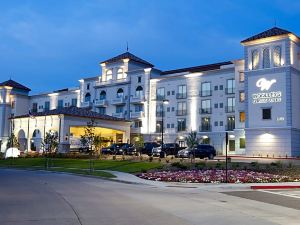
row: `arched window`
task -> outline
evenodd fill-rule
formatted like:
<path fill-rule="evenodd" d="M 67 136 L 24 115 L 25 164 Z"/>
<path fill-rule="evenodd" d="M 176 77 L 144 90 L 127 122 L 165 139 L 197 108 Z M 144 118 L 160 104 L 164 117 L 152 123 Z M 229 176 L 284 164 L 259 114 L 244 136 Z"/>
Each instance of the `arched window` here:
<path fill-rule="evenodd" d="M 121 69 L 120 67 L 117 71 L 117 79 L 124 79 L 124 76 L 122 75 L 124 75 L 122 67 Z"/>
<path fill-rule="evenodd" d="M 124 94 L 124 92 L 122 88 L 119 88 L 117 92 L 117 98 L 123 98 Z"/>
<path fill-rule="evenodd" d="M 88 92 L 85 96 L 84 101 L 86 102 L 90 102 L 91 100 L 91 94 L 89 93 Z"/>
<path fill-rule="evenodd" d="M 112 79 L 112 70 L 108 70 L 106 73 L 106 79 L 107 81 Z"/>
<path fill-rule="evenodd" d="M 135 96 L 138 97 L 142 97 L 143 95 L 143 88 L 140 86 L 139 85 L 136 89 Z"/>
<path fill-rule="evenodd" d="M 281 65 L 281 48 L 280 46 L 276 46 L 274 49 L 273 56 L 273 62 L 275 67 L 277 67 Z"/>
<path fill-rule="evenodd" d="M 100 100 L 105 100 L 106 98 L 106 92 L 105 91 L 101 91 L 100 96 Z"/>
<path fill-rule="evenodd" d="M 270 68 L 270 53 L 269 48 L 265 48 L 264 50 L 263 48 L 263 68 Z"/>
<path fill-rule="evenodd" d="M 252 60 L 251 58 L 252 64 L 252 69 L 255 70 L 259 68 L 259 55 L 257 50 L 253 50 L 251 56 Z"/>

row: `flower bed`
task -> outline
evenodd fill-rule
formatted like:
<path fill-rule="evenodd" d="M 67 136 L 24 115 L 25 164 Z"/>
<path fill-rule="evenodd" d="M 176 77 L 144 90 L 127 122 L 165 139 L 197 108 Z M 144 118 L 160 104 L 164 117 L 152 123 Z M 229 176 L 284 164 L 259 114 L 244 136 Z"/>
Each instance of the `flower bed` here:
<path fill-rule="evenodd" d="M 138 177 L 145 179 L 158 181 L 173 182 L 196 183 L 226 183 L 226 174 L 225 170 L 216 169 L 214 170 L 196 170 L 174 171 L 164 171 L 143 173 L 138 175 Z M 285 182 L 300 181 L 300 179 L 293 178 L 288 176 L 279 175 L 267 173 L 249 171 L 245 170 L 228 170 L 228 179 L 230 183 L 268 183 Z"/>

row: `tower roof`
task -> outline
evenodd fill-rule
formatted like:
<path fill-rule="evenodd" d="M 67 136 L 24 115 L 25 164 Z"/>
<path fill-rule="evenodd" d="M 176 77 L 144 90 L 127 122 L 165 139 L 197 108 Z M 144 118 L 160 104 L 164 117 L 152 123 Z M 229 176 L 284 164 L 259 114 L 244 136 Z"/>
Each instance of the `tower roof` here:
<path fill-rule="evenodd" d="M 127 52 L 121 54 L 112 58 L 106 60 L 100 63 L 111 63 L 119 61 L 125 59 L 129 59 L 136 62 L 152 67 L 154 67 L 154 65 L 142 59 L 127 51 Z"/>
<path fill-rule="evenodd" d="M 260 39 L 272 37 L 277 36 L 284 35 L 293 34 L 293 33 L 287 30 L 282 29 L 277 27 L 274 27 L 265 31 L 250 37 L 240 42 L 243 43 L 244 43 Z"/>
<path fill-rule="evenodd" d="M 11 79 L 8 80 L 1 83 L 0 82 L 0 86 L 7 86 L 18 89 L 27 91 L 31 91 L 32 90 L 27 87 Z"/>

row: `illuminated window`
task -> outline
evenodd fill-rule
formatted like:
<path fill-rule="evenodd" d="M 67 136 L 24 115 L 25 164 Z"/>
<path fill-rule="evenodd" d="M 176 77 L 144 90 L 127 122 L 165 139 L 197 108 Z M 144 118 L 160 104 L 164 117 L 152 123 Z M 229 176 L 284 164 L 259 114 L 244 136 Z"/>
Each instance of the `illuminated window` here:
<path fill-rule="evenodd" d="M 158 88 L 157 91 L 157 100 L 163 100 L 165 97 L 165 88 Z"/>
<path fill-rule="evenodd" d="M 245 112 L 243 111 L 242 110 L 239 114 L 239 118 L 240 122 L 245 122 Z"/>
<path fill-rule="evenodd" d="M 262 119 L 265 120 L 270 120 L 271 118 L 271 108 L 263 108 L 262 111 Z"/>
<path fill-rule="evenodd" d="M 125 77 L 124 76 L 123 69 L 119 68 L 121 69 L 118 69 L 117 74 L 117 79 L 124 79 Z"/>
<path fill-rule="evenodd" d="M 208 114 L 212 113 L 211 104 L 211 100 L 209 99 L 205 100 L 202 100 L 201 103 L 201 108 L 200 113 L 203 114 Z"/>
<path fill-rule="evenodd" d="M 252 64 L 252 69 L 255 70 L 259 68 L 259 54 L 257 50 L 253 50 L 251 54 L 251 56 L 252 60 L 251 58 Z"/>
<path fill-rule="evenodd" d="M 138 97 L 142 97 L 143 95 L 143 88 L 140 86 L 139 85 L 136 89 L 135 96 Z"/>
<path fill-rule="evenodd" d="M 275 67 L 277 67 L 281 65 L 281 48 L 280 46 L 276 46 L 274 49 L 273 54 L 273 58 L 274 62 L 273 62 Z"/>
<path fill-rule="evenodd" d="M 241 83 L 245 81 L 245 76 L 244 72 L 239 72 L 239 82 Z"/>
<path fill-rule="evenodd" d="M 211 96 L 212 94 L 211 86 L 211 82 L 205 82 L 201 84 L 201 91 L 200 95 L 203 97 L 207 96 Z"/>
<path fill-rule="evenodd" d="M 106 73 L 106 81 L 108 81 L 112 79 L 112 70 L 108 70 Z"/>
<path fill-rule="evenodd" d="M 177 122 L 177 131 L 180 131 L 178 132 L 182 131 L 186 131 L 186 119 L 178 119 Z"/>
<path fill-rule="evenodd" d="M 240 102 L 244 102 L 245 100 L 245 92 L 244 91 L 240 91 L 239 94 L 239 98 Z"/>
<path fill-rule="evenodd" d="M 246 143 L 245 138 L 240 138 L 240 149 L 244 149 L 246 147 Z"/>

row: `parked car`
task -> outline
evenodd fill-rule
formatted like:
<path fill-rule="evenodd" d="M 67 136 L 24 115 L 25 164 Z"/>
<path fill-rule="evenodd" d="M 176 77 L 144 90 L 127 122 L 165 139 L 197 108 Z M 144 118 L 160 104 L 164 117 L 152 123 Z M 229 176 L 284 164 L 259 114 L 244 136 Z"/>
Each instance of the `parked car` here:
<path fill-rule="evenodd" d="M 196 147 L 192 149 L 187 148 L 182 150 L 178 152 L 177 156 L 183 158 L 193 158 L 193 157 L 202 159 L 205 158 L 212 159 L 216 156 L 216 152 L 215 148 L 211 145 L 205 144 L 200 144 Z"/>
<path fill-rule="evenodd" d="M 145 141 L 144 146 L 141 150 L 141 154 L 148 154 L 146 155 L 151 156 L 152 154 L 152 149 L 155 148 L 159 147 L 161 145 L 156 142 L 146 142 Z"/>
<path fill-rule="evenodd" d="M 82 153 L 89 153 L 90 152 L 90 148 L 89 147 L 85 147 L 81 146 L 79 148 L 79 152 Z"/>
<path fill-rule="evenodd" d="M 124 152 L 122 148 L 125 144 L 128 144 L 126 143 L 116 143 L 114 144 L 110 145 L 112 146 L 102 148 L 102 154 L 118 155 L 120 155 L 124 154 Z"/>
<path fill-rule="evenodd" d="M 169 155 L 173 155 L 176 156 L 179 150 L 183 149 L 185 147 L 180 147 L 179 144 L 175 143 L 167 143 L 163 145 L 163 149 L 161 146 L 156 148 L 153 148 L 152 153 L 153 156 L 161 156 L 159 157 L 163 158 Z"/>
<path fill-rule="evenodd" d="M 137 155 L 137 153 L 138 153 L 136 148 L 135 145 L 131 144 L 124 144 L 122 147 L 122 149 L 124 153 L 124 154 L 129 155 Z"/>

